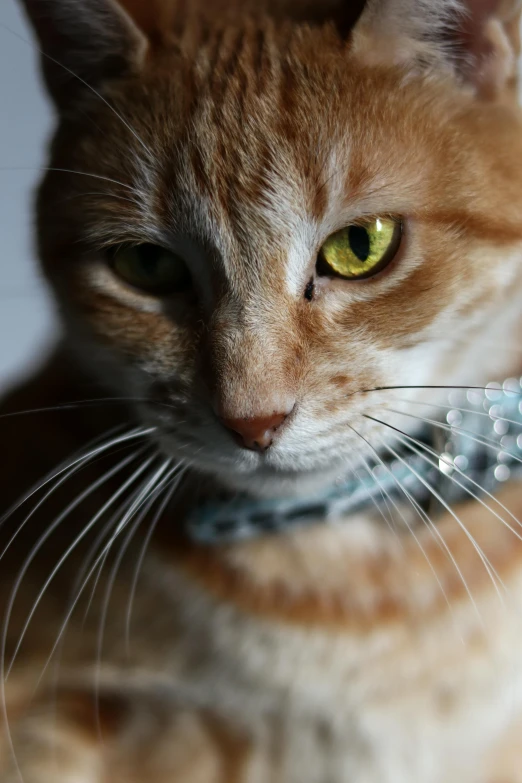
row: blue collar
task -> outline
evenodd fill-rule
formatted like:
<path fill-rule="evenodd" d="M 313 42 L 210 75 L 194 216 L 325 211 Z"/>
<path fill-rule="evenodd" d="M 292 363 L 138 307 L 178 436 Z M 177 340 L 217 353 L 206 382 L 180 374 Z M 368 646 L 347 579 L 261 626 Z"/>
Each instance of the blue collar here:
<path fill-rule="evenodd" d="M 485 388 L 453 389 L 448 395 L 447 404 L 429 408 L 435 413 L 422 434 L 411 441 L 408 449 L 394 446 L 389 459 L 375 460 L 348 477 L 342 477 L 324 491 L 296 498 L 256 499 L 242 492 L 229 501 L 208 502 L 194 509 L 186 521 L 188 533 L 194 541 L 205 544 L 218 544 L 283 532 L 300 525 L 321 522 L 337 524 L 356 512 L 371 509 L 377 510 L 385 517 L 391 504 L 397 509 L 406 502 L 413 505 L 416 513 L 426 515 L 428 506 L 435 501 L 441 510 L 475 495 L 487 499 L 504 481 L 522 475 L 522 380 L 509 379 L 502 384 L 492 383 Z M 440 419 L 441 410 L 446 417 Z"/>

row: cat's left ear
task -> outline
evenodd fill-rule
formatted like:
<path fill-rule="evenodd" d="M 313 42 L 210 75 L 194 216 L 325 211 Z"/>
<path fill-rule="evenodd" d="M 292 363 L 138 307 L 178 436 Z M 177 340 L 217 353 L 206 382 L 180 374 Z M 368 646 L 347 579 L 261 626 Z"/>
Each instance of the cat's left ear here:
<path fill-rule="evenodd" d="M 451 68 L 457 77 L 474 88 L 478 97 L 489 100 L 513 99 L 517 82 L 517 59 L 520 53 L 520 22 L 522 0 L 368 0 L 364 13 L 354 34 L 353 45 L 362 58 L 373 62 L 410 64 L 422 68 Z"/>
<path fill-rule="evenodd" d="M 456 48 L 456 66 L 463 78 L 472 84 L 480 97 L 494 100 L 517 88 L 517 63 L 520 52 L 520 25 L 522 6 L 521 0 L 464 0 L 464 12 L 457 17 L 454 36 Z"/>

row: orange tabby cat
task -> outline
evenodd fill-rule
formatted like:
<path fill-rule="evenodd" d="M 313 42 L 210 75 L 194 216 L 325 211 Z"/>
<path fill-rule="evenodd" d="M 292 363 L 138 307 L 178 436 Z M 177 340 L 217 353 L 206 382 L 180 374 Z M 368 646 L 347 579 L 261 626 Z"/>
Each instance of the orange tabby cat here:
<path fill-rule="evenodd" d="M 435 456 L 443 480 L 459 484 L 458 466 L 446 477 L 443 441 L 433 448 L 422 439 L 421 420 L 446 438 L 447 386 L 483 386 L 521 372 L 517 343 L 522 321 L 522 118 L 516 104 L 519 3 L 509 0 L 194 0 L 23 0 L 40 42 L 45 81 L 57 108 L 58 124 L 38 202 L 38 253 L 62 314 L 63 342 L 38 374 L 8 396 L 2 407 L 2 679 L 1 783 L 512 783 L 522 781 L 522 636 L 519 596 L 522 588 L 522 493 L 515 479 L 491 495 L 454 506 L 413 465 L 414 453 Z M 438 501 L 430 503 L 403 487 L 325 520 L 332 491 L 346 504 L 356 497 L 346 481 L 386 475 L 393 455 Z M 208 526 L 236 502 L 239 518 Z M 288 524 L 302 511 L 309 524 Z M 246 538 L 241 513 L 253 523 Z"/>

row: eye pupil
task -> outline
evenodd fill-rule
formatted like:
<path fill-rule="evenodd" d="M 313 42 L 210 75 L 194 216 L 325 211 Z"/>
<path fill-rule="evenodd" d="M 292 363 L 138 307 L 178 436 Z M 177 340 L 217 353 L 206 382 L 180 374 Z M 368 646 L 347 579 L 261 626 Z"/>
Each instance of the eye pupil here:
<path fill-rule="evenodd" d="M 353 225 L 348 228 L 348 235 L 350 246 L 352 251 L 359 260 L 363 262 L 367 261 L 369 257 L 371 249 L 371 243 L 368 231 L 364 227 Z"/>
<path fill-rule="evenodd" d="M 143 271 L 147 274 L 153 275 L 156 270 L 159 259 L 162 251 L 159 247 L 149 244 L 144 244 L 138 248 L 138 252 Z"/>

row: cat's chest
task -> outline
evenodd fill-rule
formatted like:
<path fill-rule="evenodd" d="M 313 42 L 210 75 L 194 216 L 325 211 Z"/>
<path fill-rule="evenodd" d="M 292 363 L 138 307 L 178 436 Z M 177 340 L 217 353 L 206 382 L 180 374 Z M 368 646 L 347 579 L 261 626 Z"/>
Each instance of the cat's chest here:
<path fill-rule="evenodd" d="M 252 782 L 279 779 L 265 767 L 276 764 L 284 783 L 322 783 L 348 780 L 352 783 L 425 783 L 463 783 L 472 758 L 481 766 L 483 757 L 500 737 L 522 704 L 522 670 L 516 652 L 522 643 L 521 623 L 510 620 L 509 611 L 500 611 L 496 593 L 477 587 L 478 616 L 468 598 L 455 594 L 450 610 L 430 607 L 426 594 L 424 610 L 402 618 L 393 615 L 393 593 L 372 626 L 343 622 L 318 622 L 316 609 L 298 623 L 290 611 L 295 598 L 280 590 L 278 612 L 265 612 L 260 597 L 258 606 L 247 602 L 249 585 L 236 577 L 233 600 L 208 588 L 186 567 L 161 569 L 153 556 L 146 567 L 162 593 L 163 611 L 172 611 L 177 631 L 168 646 L 164 637 L 150 640 L 152 649 L 165 651 L 160 662 L 155 651 L 155 668 L 164 668 L 164 674 L 189 686 L 204 701 L 211 695 L 212 707 L 236 718 L 255 735 L 259 769 L 266 771 Z M 342 580 L 339 564 L 332 558 L 332 570 L 308 574 L 311 581 L 318 583 L 324 576 L 324 618 L 339 617 L 327 603 L 332 587 L 350 586 Z M 415 561 L 401 571 L 405 587 L 422 584 L 410 581 L 420 561 Z M 522 593 L 520 579 L 515 571 L 508 586 L 512 594 Z M 157 597 L 151 602 L 144 596 L 146 606 L 160 606 Z M 368 592 L 369 608 L 376 609 Z M 469 780 L 482 782 L 478 774 Z"/>
<path fill-rule="evenodd" d="M 382 637 L 368 644 L 349 635 L 336 637 L 318 632 L 294 633 L 276 628 L 254 627 L 252 620 L 222 617 L 230 643 L 224 645 L 210 622 L 209 636 L 214 638 L 203 651 L 200 638 L 186 638 L 181 655 L 176 661 L 174 677 L 212 709 L 243 730 L 252 741 L 252 756 L 246 783 L 265 783 L 269 780 L 284 783 L 474 783 L 491 783 L 486 771 L 489 757 L 522 707 L 522 672 L 514 654 L 506 654 L 506 647 L 514 651 L 522 641 L 507 638 L 493 650 L 445 644 L 446 629 L 440 626 L 424 639 Z"/>
<path fill-rule="evenodd" d="M 280 780 L 285 783 L 433 783 L 491 783 L 487 771 L 489 759 L 513 720 L 522 713 L 522 668 L 506 650 L 520 648 L 522 639 L 508 639 L 509 633 L 495 649 L 460 649 L 443 638 L 448 629 L 440 626 L 426 639 L 380 638 L 367 645 L 360 639 L 313 632 L 297 634 L 251 627 L 241 631 L 242 645 L 236 635 L 227 649 L 212 647 L 207 663 L 191 672 L 192 655 L 183 663 L 183 677 L 202 697 L 212 693 L 212 706 L 243 726 L 255 740 L 250 783 Z"/>
<path fill-rule="evenodd" d="M 98 684 L 160 695 L 162 701 L 171 692 L 173 704 L 165 713 L 174 715 L 180 696 L 245 733 L 252 747 L 247 776 L 241 783 L 476 783 L 490 783 L 490 779 L 479 775 L 492 747 L 497 744 L 522 705 L 521 626 L 516 614 L 500 606 L 496 592 L 473 582 L 463 559 L 462 568 L 473 588 L 478 616 L 468 596 L 455 592 L 450 605 L 430 604 L 412 573 L 420 571 L 419 559 L 400 569 L 403 592 L 394 594 L 391 564 L 376 550 L 380 567 L 367 582 L 391 589 L 384 605 L 370 589 L 361 603 L 364 572 L 355 568 L 360 559 L 338 561 L 329 545 L 331 568 L 328 574 L 314 556 L 315 570 L 307 569 L 309 583 L 326 587 L 305 614 L 298 598 L 308 583 L 293 558 L 268 558 L 263 548 L 256 550 L 257 574 L 266 574 L 265 588 L 294 563 L 289 575 L 296 593 L 278 590 L 267 604 L 237 570 L 230 594 L 211 570 L 212 560 L 198 561 L 187 550 L 185 561 L 153 548 L 143 564 L 138 588 L 132 598 L 131 626 L 126 629 L 135 559 L 129 556 L 129 574 L 123 563 L 103 620 L 103 656 L 100 652 L 100 618 L 92 602 L 92 650 L 88 646 L 90 623 L 82 624 L 81 642 L 64 651 L 63 670 L 67 659 L 77 670 L 79 654 L 89 665 L 98 660 Z M 522 594 L 521 568 L 502 572 L 511 595 Z M 420 610 L 400 615 L 395 612 L 415 584 Z M 328 607 L 328 598 L 344 588 L 347 592 L 345 604 Z M 244 552 L 233 564 L 252 562 Z M 359 599 L 348 600 L 358 585 Z M 501 548 L 494 562 L 501 568 Z M 491 546 L 487 551 L 493 559 L 497 551 Z M 373 552 L 367 540 L 360 545 Z M 359 622 L 371 616 L 374 624 Z"/>

